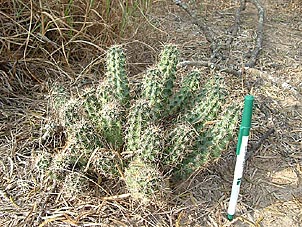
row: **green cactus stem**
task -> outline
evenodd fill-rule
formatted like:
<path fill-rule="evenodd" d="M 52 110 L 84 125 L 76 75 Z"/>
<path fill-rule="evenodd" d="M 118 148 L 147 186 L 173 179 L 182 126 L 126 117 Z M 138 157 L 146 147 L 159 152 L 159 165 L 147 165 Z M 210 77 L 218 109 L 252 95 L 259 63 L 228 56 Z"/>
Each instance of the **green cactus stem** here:
<path fill-rule="evenodd" d="M 95 125 L 99 125 L 100 123 L 100 119 L 101 115 L 100 111 L 102 106 L 102 102 L 96 94 L 96 90 L 94 89 L 92 89 L 85 92 L 84 97 L 83 105 L 90 121 Z"/>
<path fill-rule="evenodd" d="M 196 94 L 200 89 L 200 72 L 196 70 L 194 70 L 188 75 L 183 78 L 179 91 L 174 95 L 170 101 L 169 106 L 169 114 L 172 115 L 180 111 L 180 110 L 184 111 L 184 109 L 189 108 L 191 100 L 193 100 Z"/>
<path fill-rule="evenodd" d="M 116 150 L 120 150 L 124 142 L 123 129 L 123 123 L 122 125 L 124 111 L 122 110 L 122 106 L 118 105 L 120 104 L 116 102 L 110 102 L 105 104 L 104 104 L 100 113 L 101 117 L 101 123 L 100 128 L 101 126 L 101 132 L 104 137 L 109 145 L 114 149 Z"/>
<path fill-rule="evenodd" d="M 117 100 L 123 105 L 127 105 L 129 104 L 130 96 L 129 83 L 127 78 L 126 67 L 126 58 L 124 53 L 122 49 L 118 46 L 112 46 L 107 52 L 106 66 L 107 72 L 107 76 L 110 86 L 112 86 L 112 96 Z"/>
<path fill-rule="evenodd" d="M 163 147 L 162 141 L 163 141 L 161 129 L 157 126 L 153 125 L 149 125 L 144 131 L 141 136 L 140 141 L 136 155 L 140 157 L 144 162 L 155 163 L 160 160 L 160 158 Z"/>
<path fill-rule="evenodd" d="M 143 202 L 147 202 L 153 199 L 157 199 L 165 197 L 169 192 L 169 185 L 160 172 L 155 166 L 147 163 L 138 158 L 130 163 L 128 167 L 125 171 L 125 182 L 128 190 L 131 194 L 134 199 L 139 200 Z"/>
<path fill-rule="evenodd" d="M 88 186 L 88 180 L 80 175 L 80 173 L 74 172 L 70 172 L 65 178 L 63 185 L 63 189 L 62 191 L 64 196 L 65 196 L 68 198 L 72 198 L 76 196 L 78 196 L 83 193 L 83 191 L 87 190 Z"/>
<path fill-rule="evenodd" d="M 176 70 L 178 62 L 178 58 L 179 54 L 176 46 L 171 44 L 170 45 L 166 45 L 161 53 L 160 58 L 160 59 L 157 66 L 160 72 L 161 76 L 160 81 L 159 81 L 162 85 L 162 96 L 164 103 L 163 107 L 164 106 L 169 103 L 168 102 L 170 97 L 171 97 L 173 90 L 174 83 L 176 78 Z"/>
<path fill-rule="evenodd" d="M 221 87 L 219 80 L 215 80 L 207 83 L 205 88 L 197 97 L 194 101 L 192 109 L 188 110 L 184 117 L 184 118 L 194 126 L 198 132 L 204 128 L 204 124 L 210 121 L 214 121 L 217 116 L 221 108 L 225 101 L 225 91 L 223 87 Z"/>
<path fill-rule="evenodd" d="M 102 175 L 108 178 L 112 178 L 113 179 L 121 176 L 123 169 L 123 164 L 121 158 L 117 152 L 112 150 L 104 149 L 100 149 L 95 152 L 94 153 L 92 159 L 92 165 L 94 169 L 97 173 Z"/>
<path fill-rule="evenodd" d="M 174 173 L 174 178 L 179 179 L 184 179 L 186 178 L 211 159 L 219 157 L 223 151 L 227 148 L 227 146 L 232 139 L 234 139 L 234 132 L 236 128 L 238 122 L 239 116 L 239 107 L 231 106 L 222 113 L 220 118 L 217 122 L 210 125 L 208 127 L 205 131 L 202 137 L 197 140 L 193 150 L 188 156 L 184 158 L 181 164 L 178 169 Z"/>
<path fill-rule="evenodd" d="M 147 100 L 143 99 L 139 99 L 134 103 L 129 112 L 127 126 L 128 126 L 127 130 L 127 134 L 126 138 L 127 142 L 127 152 L 131 154 L 131 153 L 135 153 L 140 149 L 141 137 L 143 133 L 148 126 L 148 125 L 154 121 L 154 115 L 151 109 Z"/>
<path fill-rule="evenodd" d="M 68 101 L 63 108 L 62 115 L 63 113 L 62 119 L 63 117 L 63 126 L 64 126 L 71 131 L 72 131 L 76 128 L 80 127 L 82 125 L 83 119 L 83 113 L 81 112 L 82 108 L 82 104 L 81 100 L 77 99 L 72 99 Z"/>
<path fill-rule="evenodd" d="M 189 124 L 182 122 L 180 122 L 172 129 L 167 138 L 167 149 L 165 149 L 162 160 L 162 162 L 165 167 L 165 169 L 172 169 L 176 167 L 186 156 L 187 154 L 191 152 L 192 148 L 192 145 L 196 137 L 196 133 L 193 127 Z"/>
<path fill-rule="evenodd" d="M 156 116 L 159 117 L 163 111 L 162 102 L 162 84 L 159 82 L 161 81 L 160 74 L 159 70 L 155 68 L 148 70 L 144 78 L 142 86 L 142 98 L 148 101 L 149 104 Z"/>
<path fill-rule="evenodd" d="M 49 174 L 55 179 L 61 180 L 64 178 L 66 169 L 67 169 L 72 165 L 73 165 L 71 158 L 68 152 L 60 152 L 55 154 L 52 160 L 52 162 L 49 168 Z"/>
<path fill-rule="evenodd" d="M 234 131 L 237 125 L 239 117 L 239 108 L 235 106 L 229 106 L 221 115 L 221 119 L 211 128 L 205 133 L 204 140 L 204 145 L 209 152 L 211 157 L 216 158 L 220 156 L 222 151 L 226 149 L 227 146 L 230 141 L 234 136 Z"/>
<path fill-rule="evenodd" d="M 42 173 L 46 173 L 48 170 L 52 162 L 52 158 L 53 160 L 51 153 L 43 151 L 38 151 L 34 160 L 34 166 L 38 171 Z"/>

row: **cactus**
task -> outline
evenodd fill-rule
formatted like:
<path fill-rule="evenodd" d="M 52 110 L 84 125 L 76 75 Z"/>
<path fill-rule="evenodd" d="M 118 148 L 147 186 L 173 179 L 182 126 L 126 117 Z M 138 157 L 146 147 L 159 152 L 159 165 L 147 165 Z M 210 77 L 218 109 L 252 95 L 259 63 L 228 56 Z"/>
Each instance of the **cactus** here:
<path fill-rule="evenodd" d="M 130 91 L 125 67 L 126 63 L 126 59 L 125 55 L 123 51 L 120 47 L 116 46 L 113 46 L 108 50 L 107 55 L 106 65 L 107 69 L 107 75 L 106 75 L 109 81 L 110 86 L 112 86 L 112 96 L 123 105 L 128 105 L 130 98 Z"/>
<path fill-rule="evenodd" d="M 175 171 L 174 177 L 177 179 L 181 178 L 184 179 L 186 178 L 200 167 L 205 163 L 209 161 L 210 158 L 216 158 L 220 156 L 222 151 L 225 150 L 228 144 L 234 135 L 234 130 L 237 126 L 239 115 L 239 107 L 231 106 L 224 111 L 221 118 L 217 122 L 210 126 L 202 136 L 196 141 L 194 151 L 184 158 L 180 166 L 180 168 Z"/>
<path fill-rule="evenodd" d="M 127 127 L 128 125 L 126 140 L 127 138 L 127 152 L 129 153 L 133 153 L 137 152 L 140 148 L 140 138 L 150 122 L 152 122 L 154 118 L 154 116 L 147 100 L 143 99 L 138 99 L 130 109 L 128 117 Z"/>
<path fill-rule="evenodd" d="M 88 123 L 83 126 L 79 128 L 75 135 L 75 139 L 71 144 L 68 150 L 70 157 L 70 162 L 71 162 L 73 166 L 77 166 L 80 170 L 85 169 L 91 156 L 94 151 L 102 148 L 105 146 L 101 136 L 100 135 L 91 124 L 90 126 Z"/>
<path fill-rule="evenodd" d="M 118 150 L 122 147 L 124 139 L 123 136 L 122 121 L 123 117 L 123 113 L 124 113 L 121 106 L 116 102 L 110 102 L 102 106 L 102 109 L 100 113 L 101 117 L 101 132 L 104 137 L 111 147 L 117 150 Z"/>
<path fill-rule="evenodd" d="M 56 83 L 55 83 L 50 93 L 50 102 L 51 108 L 60 116 L 58 116 L 60 121 L 64 121 L 64 109 L 66 106 L 66 104 L 70 99 L 69 95 L 66 90 L 63 86 Z"/>
<path fill-rule="evenodd" d="M 204 143 L 204 144 L 210 152 L 211 157 L 216 158 L 220 156 L 221 152 L 221 151 L 225 150 L 227 145 L 233 136 L 234 134 L 234 130 L 236 127 L 238 122 L 239 116 L 239 108 L 235 106 L 229 106 L 222 114 L 223 117 L 214 125 L 214 127 L 207 131 L 204 137 L 203 138 L 205 142 Z"/>
<path fill-rule="evenodd" d="M 45 152 L 41 151 L 42 152 L 38 152 L 38 153 L 34 160 L 34 166 L 39 172 L 43 173 L 47 172 L 47 171 L 51 164 L 52 160 L 52 156 L 49 152 Z"/>
<path fill-rule="evenodd" d="M 162 85 L 162 96 L 164 103 L 163 107 L 164 106 L 168 103 L 168 101 L 172 94 L 175 78 L 176 80 L 176 69 L 178 62 L 178 56 L 179 54 L 176 46 L 171 44 L 170 45 L 166 45 L 161 53 L 159 62 L 157 66 L 160 72 L 161 76 L 159 81 Z"/>
<path fill-rule="evenodd" d="M 155 163 L 159 161 L 160 159 L 161 152 L 163 148 L 161 130 L 158 126 L 153 125 L 149 125 L 144 131 L 141 136 L 140 141 L 136 155 L 140 157 L 144 162 L 149 163 Z"/>
<path fill-rule="evenodd" d="M 81 194 L 84 190 L 88 188 L 88 180 L 80 175 L 79 173 L 75 172 L 70 172 L 66 177 L 63 184 L 63 189 L 62 191 L 64 196 L 68 197 L 66 198 L 71 198 Z"/>
<path fill-rule="evenodd" d="M 86 92 L 85 96 L 85 100 L 83 104 L 90 120 L 93 123 L 96 130 L 98 132 L 102 135 L 111 147 L 117 150 L 119 150 L 123 144 L 123 137 L 122 124 L 124 111 L 122 106 L 116 101 L 112 101 L 112 98 L 109 93 L 107 89 L 109 89 L 108 85 L 104 83 L 100 86 L 99 86 L 97 91 L 91 92 Z"/>
<path fill-rule="evenodd" d="M 187 112 L 184 117 L 187 121 L 194 125 L 198 132 L 203 129 L 204 125 L 207 121 L 214 121 L 219 112 L 221 107 L 225 101 L 225 97 L 224 94 L 225 92 L 223 88 L 222 88 L 218 79 L 209 82 L 205 85 L 205 89 L 201 92 L 199 93 L 197 97 L 193 102 L 193 108 L 187 111 Z"/>
<path fill-rule="evenodd" d="M 190 74 L 183 78 L 182 82 L 181 87 L 178 92 L 174 95 L 170 101 L 169 106 L 169 114 L 172 115 L 185 108 L 189 108 L 190 106 L 190 101 L 194 99 L 194 97 L 199 90 L 200 88 L 200 81 L 199 83 L 200 77 L 200 72 L 196 70 L 195 70 L 190 73 Z"/>
<path fill-rule="evenodd" d="M 149 69 L 146 74 L 143 81 L 142 98 L 148 101 L 148 102 L 154 113 L 159 118 L 163 109 L 162 102 L 162 96 L 161 98 L 162 91 L 162 87 L 160 75 L 160 71 L 156 68 L 152 69 Z"/>
<path fill-rule="evenodd" d="M 100 116 L 101 118 L 100 110 L 102 106 L 102 102 L 98 97 L 96 94 L 96 90 L 95 89 L 91 89 L 87 91 L 85 91 L 83 105 L 85 109 L 87 115 L 91 122 L 95 125 L 99 125 L 100 123 Z"/>
<path fill-rule="evenodd" d="M 147 202 L 152 199 L 165 196 L 169 193 L 169 186 L 167 182 L 164 178 L 159 170 L 153 165 L 146 163 L 138 158 L 130 163 L 128 168 L 125 171 L 125 182 L 128 190 L 131 194 L 134 199 L 138 199 L 144 201 L 142 202 Z"/>
<path fill-rule="evenodd" d="M 42 156 L 36 160 L 36 166 L 41 169 L 48 169 L 51 174 L 70 188 L 69 194 L 76 193 L 74 184 L 81 188 L 82 181 L 79 174 L 85 172 L 103 176 L 110 180 L 116 180 L 123 179 L 128 190 L 135 199 L 146 201 L 167 196 L 170 192 L 167 178 L 172 177 L 177 180 L 183 179 L 191 174 L 202 165 L 212 159 L 218 157 L 227 146 L 231 139 L 238 120 L 238 108 L 233 107 L 225 108 L 225 103 L 228 102 L 222 79 L 218 78 L 209 79 L 200 89 L 200 71 L 194 70 L 182 78 L 181 83 L 174 87 L 176 79 L 176 68 L 178 61 L 178 52 L 176 46 L 171 44 L 164 47 L 157 64 L 148 70 L 141 81 L 135 81 L 141 84 L 141 93 L 134 97 L 130 97 L 134 92 L 129 85 L 126 72 L 126 58 L 122 49 L 116 45 L 107 51 L 106 66 L 107 74 L 102 82 L 95 87 L 78 92 L 80 95 L 67 101 L 68 94 L 57 92 L 59 101 L 62 94 L 66 98 L 60 109 L 60 118 L 67 134 L 67 143 L 63 150 L 44 160 Z M 68 171 L 73 173 L 65 175 Z"/>
<path fill-rule="evenodd" d="M 78 132 L 82 127 L 85 123 L 84 116 L 82 110 L 82 102 L 78 99 L 72 99 L 68 102 L 67 102 L 61 112 L 63 120 L 63 126 L 65 126 L 67 133 L 67 140 L 70 142 L 74 142 L 76 141 L 75 137 Z"/>
<path fill-rule="evenodd" d="M 167 138 L 167 148 L 164 152 L 163 156 L 163 165 L 167 167 L 166 168 L 170 169 L 176 167 L 182 160 L 190 151 L 192 148 L 192 143 L 196 137 L 196 132 L 195 132 L 193 127 L 190 125 L 186 123 L 180 122 L 172 129 Z"/>
<path fill-rule="evenodd" d="M 69 154 L 65 152 L 58 152 L 60 153 L 56 153 L 49 168 L 49 174 L 54 178 L 59 180 L 64 178 L 65 171 L 72 165 L 72 161 Z"/>
<path fill-rule="evenodd" d="M 118 154 L 117 152 L 110 150 L 104 149 L 101 149 L 97 150 L 92 158 L 93 162 L 92 163 L 93 168 L 95 169 L 97 173 L 103 175 L 108 178 L 115 178 L 121 176 L 121 173 L 123 169 L 123 165 L 121 159 Z"/>

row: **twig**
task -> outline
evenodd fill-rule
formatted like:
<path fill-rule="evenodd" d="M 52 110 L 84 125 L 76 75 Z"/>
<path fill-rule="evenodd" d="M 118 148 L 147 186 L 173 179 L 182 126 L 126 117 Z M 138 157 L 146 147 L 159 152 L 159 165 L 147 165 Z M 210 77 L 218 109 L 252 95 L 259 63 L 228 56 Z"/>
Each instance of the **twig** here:
<path fill-rule="evenodd" d="M 211 63 L 212 62 L 200 61 L 183 61 L 178 64 L 178 67 L 191 66 L 203 67 L 207 67 L 213 69 L 220 70 L 218 71 L 225 72 L 239 77 L 244 73 L 240 70 L 235 70 L 230 68 L 226 68 L 217 64 Z"/>
<path fill-rule="evenodd" d="M 244 65 L 247 67 L 254 67 L 258 56 L 262 48 L 263 38 L 263 34 L 264 16 L 264 9 L 258 0 L 251 0 L 251 1 L 256 7 L 258 11 L 258 20 L 257 35 L 255 43 L 255 47 L 250 58 L 249 62 Z"/>
<path fill-rule="evenodd" d="M 230 30 L 231 32 L 231 34 L 227 42 L 226 41 L 226 46 L 230 46 L 231 45 L 233 41 L 235 36 L 237 36 L 237 35 L 239 28 L 240 24 L 240 20 L 241 12 L 245 10 L 246 6 L 246 0 L 240 0 L 240 5 L 238 9 L 236 10 L 235 15 L 235 20 L 233 25 Z"/>
<path fill-rule="evenodd" d="M 119 200 L 127 198 L 131 196 L 131 195 L 130 193 L 126 193 L 126 194 L 117 195 L 113 196 L 103 197 L 101 199 L 106 201 L 111 200 Z"/>
<path fill-rule="evenodd" d="M 214 41 L 214 34 L 212 30 L 208 27 L 204 21 L 201 21 L 197 19 L 195 15 L 192 14 L 187 5 L 180 0 L 175 0 L 175 4 L 179 6 L 181 8 L 191 17 L 192 21 L 192 23 L 199 27 L 201 29 L 205 36 L 207 40 L 211 45 L 211 47 L 212 51 L 216 49 L 216 44 Z"/>
<path fill-rule="evenodd" d="M 54 193 L 57 186 L 57 182 L 58 181 L 54 180 L 52 185 L 47 195 L 46 196 L 41 198 L 41 206 L 40 204 L 41 209 L 37 217 L 37 221 L 41 222 L 42 216 L 46 211 L 45 212 L 46 205 L 48 202 L 52 194 Z"/>
<path fill-rule="evenodd" d="M 252 145 L 251 149 L 249 151 L 246 156 L 246 160 L 248 160 L 251 156 L 255 154 L 256 152 L 261 146 L 268 137 L 276 131 L 274 130 L 276 129 L 272 128 L 270 129 L 265 133 L 261 136 L 258 142 Z"/>

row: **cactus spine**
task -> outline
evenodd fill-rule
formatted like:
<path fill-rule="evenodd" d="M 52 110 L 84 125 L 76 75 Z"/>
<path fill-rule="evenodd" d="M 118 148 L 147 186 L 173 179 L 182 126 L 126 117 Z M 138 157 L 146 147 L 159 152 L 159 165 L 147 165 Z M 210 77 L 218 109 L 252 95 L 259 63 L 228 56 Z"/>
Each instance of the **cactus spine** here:
<path fill-rule="evenodd" d="M 152 69 L 149 69 L 146 74 L 144 78 L 143 83 L 142 98 L 144 98 L 152 109 L 155 115 L 155 116 L 160 117 L 161 113 L 163 109 L 162 102 L 162 87 L 160 75 L 160 71 L 156 68 Z"/>
<path fill-rule="evenodd" d="M 93 159 L 92 164 L 93 169 L 99 174 L 100 174 L 108 178 L 115 178 L 120 176 L 122 174 L 119 172 L 123 170 L 123 164 L 119 156 L 118 152 L 115 152 L 111 150 L 105 149 L 100 149 L 95 152 L 95 153 L 92 159 Z"/>
<path fill-rule="evenodd" d="M 197 131 L 202 130 L 204 125 L 207 121 L 213 121 L 219 112 L 221 107 L 225 101 L 224 90 L 220 85 L 220 81 L 217 79 L 209 82 L 205 85 L 205 89 L 199 93 L 197 97 L 193 102 L 193 108 L 187 111 L 187 112 L 184 117 L 184 118 L 192 124 L 193 124 Z"/>
<path fill-rule="evenodd" d="M 139 145 L 139 149 L 137 153 L 137 157 L 138 155 L 144 162 L 155 163 L 160 159 L 161 152 L 163 148 L 162 145 L 162 140 L 161 129 L 157 126 L 153 125 L 149 125 L 144 131 L 141 136 L 141 137 Z"/>
<path fill-rule="evenodd" d="M 207 131 L 204 137 L 206 149 L 209 150 L 211 157 L 216 158 L 220 156 L 222 151 L 226 148 L 229 142 L 233 135 L 234 130 L 236 127 L 238 122 L 239 114 L 239 108 L 234 106 L 229 106 L 222 114 L 223 117 L 214 125 L 214 127 Z"/>

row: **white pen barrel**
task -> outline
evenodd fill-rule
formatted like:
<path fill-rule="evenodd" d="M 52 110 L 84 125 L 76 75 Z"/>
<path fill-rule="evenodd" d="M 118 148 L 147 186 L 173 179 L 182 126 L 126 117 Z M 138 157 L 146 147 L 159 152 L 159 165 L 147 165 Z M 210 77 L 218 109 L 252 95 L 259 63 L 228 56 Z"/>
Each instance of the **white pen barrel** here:
<path fill-rule="evenodd" d="M 227 210 L 228 215 L 233 215 L 235 214 L 236 206 L 240 189 L 241 181 L 243 175 L 243 171 L 245 159 L 245 157 L 247 149 L 248 140 L 248 136 L 242 136 L 242 140 L 240 150 L 239 156 L 238 154 L 235 167 L 234 176 L 233 182 L 231 195 L 229 203 L 228 212 Z"/>

